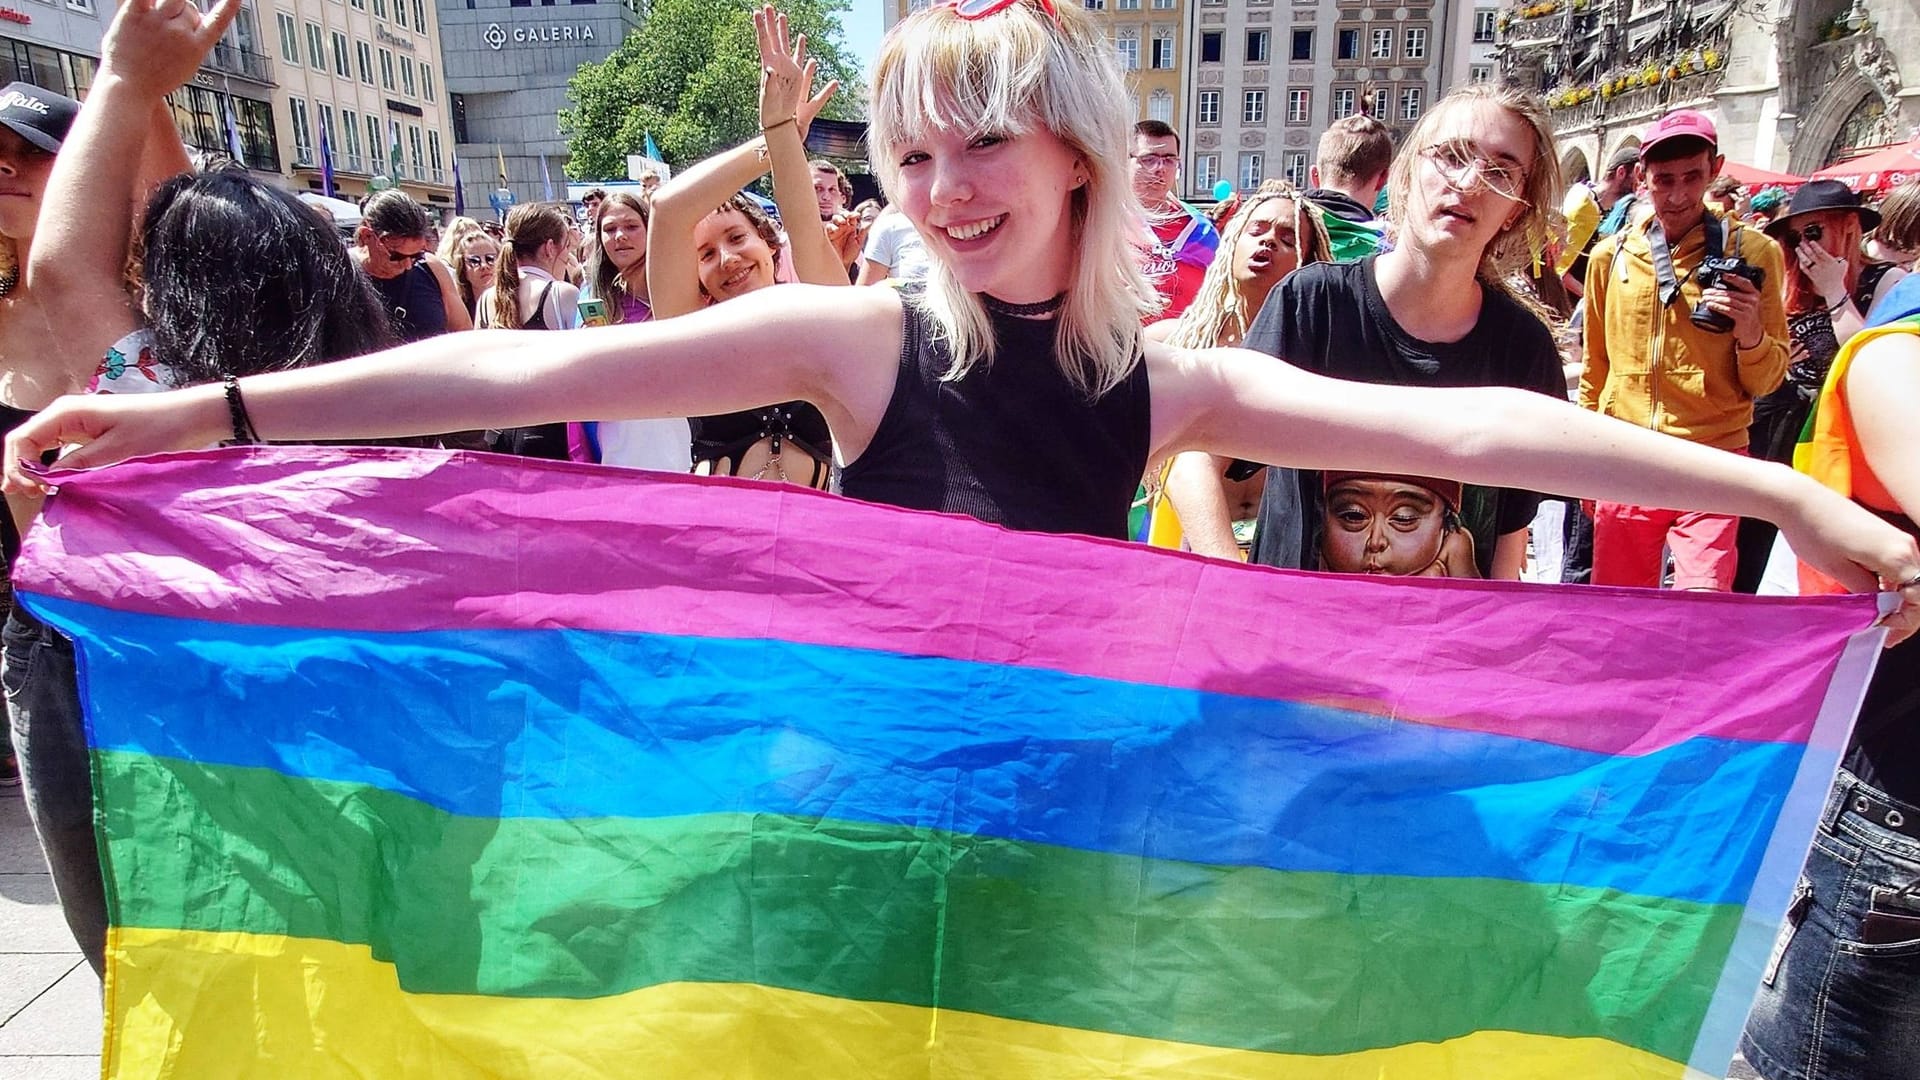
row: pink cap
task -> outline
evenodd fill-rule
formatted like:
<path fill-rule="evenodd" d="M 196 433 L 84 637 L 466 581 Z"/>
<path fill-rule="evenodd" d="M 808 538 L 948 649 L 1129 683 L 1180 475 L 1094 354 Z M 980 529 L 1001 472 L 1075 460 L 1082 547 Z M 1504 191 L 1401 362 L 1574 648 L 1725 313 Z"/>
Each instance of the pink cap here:
<path fill-rule="evenodd" d="M 1676 138 L 1687 137 L 1703 140 L 1712 148 L 1717 150 L 1717 131 L 1712 121 L 1705 113 L 1695 110 L 1682 109 L 1668 113 L 1648 127 L 1642 137 L 1640 149 L 1642 156 L 1656 144 Z"/>

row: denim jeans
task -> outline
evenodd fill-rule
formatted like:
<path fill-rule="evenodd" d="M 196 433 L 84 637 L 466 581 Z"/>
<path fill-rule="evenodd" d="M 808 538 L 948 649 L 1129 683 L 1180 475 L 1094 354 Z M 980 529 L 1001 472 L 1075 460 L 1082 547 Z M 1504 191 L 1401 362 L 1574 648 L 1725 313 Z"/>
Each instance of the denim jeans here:
<path fill-rule="evenodd" d="M 97 974 L 103 973 L 107 920 L 102 867 L 96 841 L 90 764 L 77 685 L 72 642 L 16 607 L 4 626 L 4 668 L 0 668 L 13 740 L 18 756 L 27 808 L 48 864 L 61 910 L 85 957 Z"/>
<path fill-rule="evenodd" d="M 1920 808 L 1904 806 L 1842 771 L 1830 797 L 1792 905 L 1740 1044 L 1748 1063 L 1769 1080 L 1909 1080 L 1920 1078 L 1920 929 L 1894 935 L 1862 933 L 1869 911 L 1905 913 L 1911 901 L 1889 895 L 1920 881 L 1920 840 L 1893 831 L 1850 808 L 1861 793 L 1899 809 L 1908 821 L 1920 821 Z"/>

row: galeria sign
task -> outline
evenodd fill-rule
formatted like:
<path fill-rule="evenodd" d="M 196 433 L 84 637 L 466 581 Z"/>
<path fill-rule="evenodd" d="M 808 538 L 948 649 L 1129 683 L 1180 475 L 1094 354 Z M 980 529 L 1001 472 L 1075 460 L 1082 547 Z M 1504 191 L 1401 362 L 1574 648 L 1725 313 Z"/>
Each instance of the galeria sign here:
<path fill-rule="evenodd" d="M 591 43 L 597 39 L 591 24 L 571 25 L 567 24 L 525 27 L 516 27 L 510 30 L 503 28 L 499 23 L 490 23 L 483 33 L 483 39 L 492 50 L 499 51 L 508 44 L 521 45 L 535 43 L 551 44 L 569 42 Z"/>

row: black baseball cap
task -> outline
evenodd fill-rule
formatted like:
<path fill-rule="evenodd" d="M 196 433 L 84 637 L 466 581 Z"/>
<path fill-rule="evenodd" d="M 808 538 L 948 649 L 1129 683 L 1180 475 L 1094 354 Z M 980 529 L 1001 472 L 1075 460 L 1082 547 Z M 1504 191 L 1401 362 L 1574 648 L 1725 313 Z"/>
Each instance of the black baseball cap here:
<path fill-rule="evenodd" d="M 40 149 L 53 153 L 59 150 L 81 107 L 79 101 L 28 83 L 15 81 L 0 90 L 0 123 Z"/>

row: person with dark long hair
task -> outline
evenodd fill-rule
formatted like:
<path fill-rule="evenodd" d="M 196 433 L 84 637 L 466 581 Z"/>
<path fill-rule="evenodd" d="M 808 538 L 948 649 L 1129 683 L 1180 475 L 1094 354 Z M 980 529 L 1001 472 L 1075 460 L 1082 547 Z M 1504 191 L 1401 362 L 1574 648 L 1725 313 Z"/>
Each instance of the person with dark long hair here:
<path fill-rule="evenodd" d="M 304 366 L 396 345 L 378 295 L 356 269 L 329 224 L 296 198 L 237 169 L 170 178 L 154 192 L 140 221 L 141 286 L 137 296 L 128 287 L 123 272 L 135 207 L 142 124 L 172 90 L 189 80 L 241 4 L 225 0 L 204 16 L 187 0 L 143 0 L 123 5 L 106 37 L 100 74 L 52 169 L 42 214 L 45 243 L 33 251 L 27 270 L 46 316 L 68 336 L 60 355 L 92 357 L 96 395 L 143 393 Z M 91 783 L 71 643 L 21 609 L 12 611 L 4 630 L 7 708 L 19 743 L 31 814 L 69 927 L 96 973 L 103 970 L 107 916 L 92 817 Z"/>

